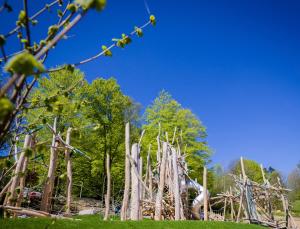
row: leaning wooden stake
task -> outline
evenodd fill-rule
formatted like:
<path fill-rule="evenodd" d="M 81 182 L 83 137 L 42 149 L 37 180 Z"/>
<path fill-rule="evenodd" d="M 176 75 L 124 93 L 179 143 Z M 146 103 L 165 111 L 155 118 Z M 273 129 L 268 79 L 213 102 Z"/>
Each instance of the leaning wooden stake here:
<path fill-rule="evenodd" d="M 71 209 L 72 191 L 72 163 L 70 155 L 70 149 L 66 148 L 65 151 L 65 157 L 67 168 L 67 185 L 66 183 L 67 188 L 67 192 L 66 199 L 67 199 L 66 204 L 66 213 L 68 216 L 71 212 L 70 207 Z M 70 140 L 72 128 L 70 126 L 67 131 L 66 140 L 66 144 L 69 145 L 70 145 Z"/>
<path fill-rule="evenodd" d="M 132 145 L 131 157 L 132 157 L 135 168 L 132 165 L 131 172 L 131 209 L 130 216 L 131 220 L 139 220 L 140 218 L 140 186 L 138 177 L 139 175 L 139 165 L 138 161 L 139 155 L 139 147 L 137 143 L 136 143 Z M 135 172 L 137 169 L 137 175 Z"/>
<path fill-rule="evenodd" d="M 149 149 L 147 159 L 147 168 L 148 172 L 149 186 L 148 185 L 150 192 L 150 199 L 152 202 L 153 196 L 153 177 L 151 165 L 151 145 L 149 145 Z"/>
<path fill-rule="evenodd" d="M 172 148 L 172 156 L 173 162 L 172 160 L 173 170 L 173 177 L 174 175 L 173 184 L 174 187 L 173 187 L 175 203 L 175 220 L 180 220 L 180 193 L 179 186 L 178 171 L 177 158 L 177 154 L 175 148 Z"/>
<path fill-rule="evenodd" d="M 224 203 L 223 216 L 223 221 L 225 221 L 226 217 L 226 209 L 227 203 L 227 199 L 226 197 Z"/>
<path fill-rule="evenodd" d="M 17 200 L 16 207 L 21 207 L 22 202 L 23 200 L 23 196 L 26 178 L 26 172 L 28 164 L 28 156 L 25 156 L 23 163 L 22 170 L 22 176 L 20 177 L 19 192 Z"/>
<path fill-rule="evenodd" d="M 12 179 L 11 186 L 10 184 L 10 189 L 7 205 L 10 206 L 14 206 L 17 200 L 17 191 L 16 189 L 19 184 L 20 179 L 20 175 L 22 171 L 24 161 L 27 156 L 27 152 L 26 151 L 30 145 L 31 137 L 30 135 L 26 135 L 25 138 L 23 150 L 19 158 L 15 169 L 14 176 Z"/>
<path fill-rule="evenodd" d="M 122 204 L 121 215 L 121 220 L 126 220 L 127 218 L 127 211 L 129 203 L 129 198 L 130 180 L 130 163 L 129 159 L 130 153 L 130 127 L 129 123 L 126 123 L 125 130 L 125 183 L 123 200 Z"/>
<path fill-rule="evenodd" d="M 50 153 L 50 159 L 47 178 L 43 191 L 43 194 L 41 204 L 41 210 L 44 211 L 49 212 L 51 207 L 52 196 L 54 187 L 55 174 L 57 163 L 57 148 L 59 144 L 57 139 L 56 138 L 57 117 L 54 120 L 53 128 L 52 128 L 54 132 L 52 137 L 52 141 Z"/>
<path fill-rule="evenodd" d="M 110 204 L 111 188 L 111 181 L 110 164 L 110 155 L 111 154 L 107 153 L 106 158 L 107 181 L 107 191 L 105 197 L 105 211 L 104 220 L 107 220 L 109 216 Z"/>
<path fill-rule="evenodd" d="M 235 214 L 233 201 L 232 196 L 233 196 L 232 191 L 231 185 L 230 187 L 230 197 L 231 195 L 230 200 L 231 214 L 231 221 L 234 221 Z"/>
<path fill-rule="evenodd" d="M 167 149 L 168 145 L 167 142 L 164 142 L 163 145 L 162 159 L 160 167 L 160 176 L 158 188 L 156 199 L 155 208 L 155 214 L 154 219 L 157 220 L 161 220 L 162 208 L 162 202 L 163 192 L 165 184 L 165 175 L 166 163 Z"/>
<path fill-rule="evenodd" d="M 204 221 L 207 221 L 208 219 L 208 202 L 207 187 L 207 169 L 208 168 L 204 167 L 203 174 L 203 184 L 204 200 Z"/>

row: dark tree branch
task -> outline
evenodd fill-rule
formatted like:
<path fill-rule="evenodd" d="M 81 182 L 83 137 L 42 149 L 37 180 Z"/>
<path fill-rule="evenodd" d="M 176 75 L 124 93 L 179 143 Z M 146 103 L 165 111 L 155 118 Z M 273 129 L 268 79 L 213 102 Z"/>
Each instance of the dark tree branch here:
<path fill-rule="evenodd" d="M 26 49 L 31 46 L 31 42 L 30 29 L 29 23 L 28 10 L 28 5 L 27 0 L 23 0 L 23 3 L 26 16 L 25 17 L 25 26 L 27 37 L 27 42 L 25 43 L 25 47 Z"/>

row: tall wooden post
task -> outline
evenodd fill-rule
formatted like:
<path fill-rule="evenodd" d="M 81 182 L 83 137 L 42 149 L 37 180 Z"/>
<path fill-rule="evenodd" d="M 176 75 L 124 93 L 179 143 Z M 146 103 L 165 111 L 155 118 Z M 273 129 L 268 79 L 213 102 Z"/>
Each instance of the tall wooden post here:
<path fill-rule="evenodd" d="M 47 178 L 46 182 L 44 186 L 42 199 L 41 204 L 41 210 L 46 212 L 50 211 L 54 186 L 55 174 L 57 163 L 57 148 L 59 144 L 57 140 L 56 141 L 57 122 L 57 118 L 54 119 L 53 129 L 55 133 L 53 133 L 50 154 L 50 160 L 49 165 Z"/>
<path fill-rule="evenodd" d="M 70 155 L 70 150 L 71 149 L 67 148 L 65 150 L 65 157 L 67 168 L 67 179 L 66 186 L 67 190 L 66 201 L 66 214 L 69 215 L 70 215 L 71 212 L 70 207 L 71 209 L 72 193 L 72 163 Z M 67 131 L 66 140 L 66 144 L 70 145 L 70 140 L 72 128 L 70 126 Z"/>
<path fill-rule="evenodd" d="M 203 184 L 204 200 L 204 221 L 207 221 L 208 219 L 208 202 L 207 187 L 207 169 L 208 168 L 204 167 L 203 174 Z"/>
<path fill-rule="evenodd" d="M 139 176 L 139 165 L 138 161 L 139 155 L 139 147 L 137 143 L 136 143 L 132 145 L 131 157 L 132 157 L 135 167 L 136 167 L 136 171 L 138 171 L 138 174 L 135 173 L 135 168 L 132 167 L 131 170 L 131 209 L 130 216 L 131 220 L 139 220 L 140 218 L 140 187 L 139 180 L 137 176 Z"/>
<path fill-rule="evenodd" d="M 178 173 L 177 156 L 176 150 L 172 147 L 172 156 L 173 162 L 172 160 L 173 170 L 173 187 L 175 203 L 175 220 L 180 220 L 180 195 L 179 184 Z"/>
<path fill-rule="evenodd" d="M 110 206 L 111 189 L 111 181 L 110 164 L 110 155 L 111 154 L 107 153 L 106 158 L 106 168 L 107 172 L 106 170 L 107 176 L 107 191 L 105 197 L 105 211 L 104 220 L 107 220 L 109 216 Z"/>
<path fill-rule="evenodd" d="M 160 167 L 160 176 L 158 188 L 156 199 L 155 208 L 155 214 L 154 219 L 157 220 L 161 220 L 162 202 L 163 193 L 165 182 L 165 175 L 166 165 L 167 149 L 168 145 L 167 142 L 164 142 L 163 145 L 163 152 L 162 159 Z"/>
<path fill-rule="evenodd" d="M 126 220 L 127 218 L 127 211 L 129 203 L 129 198 L 130 180 L 130 162 L 128 157 L 130 156 L 130 124 L 128 123 L 126 123 L 125 130 L 125 183 L 123 200 L 122 204 L 121 215 L 121 220 Z"/>

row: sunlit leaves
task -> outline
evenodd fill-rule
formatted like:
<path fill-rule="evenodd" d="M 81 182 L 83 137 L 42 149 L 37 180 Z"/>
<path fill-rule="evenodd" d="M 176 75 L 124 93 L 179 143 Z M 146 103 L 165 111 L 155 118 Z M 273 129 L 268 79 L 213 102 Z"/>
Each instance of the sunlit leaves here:
<path fill-rule="evenodd" d="M 142 37 L 143 36 L 143 32 L 141 28 L 137 27 L 134 28 L 136 34 L 137 34 L 138 37 Z"/>
<path fill-rule="evenodd" d="M 51 39 L 54 37 L 58 30 L 59 29 L 57 25 L 53 25 L 49 27 L 48 30 L 48 37 Z"/>
<path fill-rule="evenodd" d="M 154 15 L 150 15 L 150 18 L 149 19 L 152 25 L 156 25 L 156 19 Z"/>
<path fill-rule="evenodd" d="M 112 55 L 112 54 L 111 50 L 107 49 L 108 48 L 104 45 L 102 45 L 102 49 L 104 52 L 104 56 L 108 56 L 111 57 Z"/>
<path fill-rule="evenodd" d="M 0 101 L 0 122 L 1 124 L 3 120 L 13 111 L 14 107 L 14 106 L 8 98 L 1 98 Z"/>
<path fill-rule="evenodd" d="M 76 5 L 71 3 L 71 5 L 70 3 L 67 7 L 67 11 L 68 10 L 73 13 L 77 11 L 77 6 Z"/>
<path fill-rule="evenodd" d="M 41 63 L 31 54 L 27 52 L 23 52 L 13 57 L 9 60 L 5 66 L 5 70 L 8 72 L 21 74 L 30 75 L 34 74 L 36 70 L 39 72 L 40 72 L 44 71 L 44 67 L 42 63 Z"/>
<path fill-rule="evenodd" d="M 23 10 L 21 10 L 18 17 L 18 21 L 15 23 L 19 26 L 25 26 L 26 22 L 26 12 Z"/>
<path fill-rule="evenodd" d="M 98 11 L 102 11 L 105 8 L 106 4 L 106 0 L 76 0 L 75 2 L 81 6 L 83 10 L 94 9 Z"/>

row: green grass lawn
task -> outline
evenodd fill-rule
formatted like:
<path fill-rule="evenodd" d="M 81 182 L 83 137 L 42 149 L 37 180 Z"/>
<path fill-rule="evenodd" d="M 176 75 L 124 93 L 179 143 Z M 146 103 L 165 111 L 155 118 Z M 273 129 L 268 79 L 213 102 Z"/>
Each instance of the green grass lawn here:
<path fill-rule="evenodd" d="M 120 229 L 134 228 L 169 229 L 182 229 L 189 228 L 187 229 L 200 228 L 206 229 L 215 228 L 221 228 L 228 229 L 243 228 L 248 229 L 263 228 L 256 225 L 241 224 L 226 222 L 214 222 L 192 221 L 166 221 L 156 222 L 151 220 L 137 221 L 130 221 L 122 222 L 118 220 L 104 221 L 100 220 L 99 216 L 83 216 L 85 217 L 80 217 L 81 221 L 59 220 L 55 220 L 47 218 L 8 219 L 0 219 L 0 229 L 47 229 L 51 228 L 60 229 L 90 229 L 97 229 L 104 228 L 102 229 L 122 228 Z"/>

